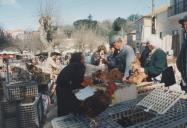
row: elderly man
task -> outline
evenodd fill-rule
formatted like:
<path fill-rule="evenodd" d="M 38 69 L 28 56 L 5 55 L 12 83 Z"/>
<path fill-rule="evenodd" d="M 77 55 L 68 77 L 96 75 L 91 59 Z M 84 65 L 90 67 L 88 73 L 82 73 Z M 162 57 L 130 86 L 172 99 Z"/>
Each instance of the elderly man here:
<path fill-rule="evenodd" d="M 108 57 L 108 61 L 107 63 L 110 68 L 117 68 L 122 72 L 124 73 L 123 81 L 126 81 L 127 77 L 129 77 L 130 72 L 132 69 L 131 63 L 132 65 L 132 63 L 135 59 L 135 55 L 134 50 L 130 46 L 126 44 L 123 47 L 122 38 L 120 36 L 116 35 L 115 35 L 111 38 L 110 45 L 110 46 L 114 48 L 116 52 L 115 53 L 117 54 L 113 55 L 112 55 Z"/>
<path fill-rule="evenodd" d="M 186 15 L 183 19 L 179 20 L 179 22 L 182 26 L 182 27 L 184 30 L 184 36 L 182 45 L 180 53 L 177 59 L 177 65 L 178 69 L 181 74 L 182 78 L 181 87 L 181 89 L 186 91 L 187 93 L 187 17 Z"/>

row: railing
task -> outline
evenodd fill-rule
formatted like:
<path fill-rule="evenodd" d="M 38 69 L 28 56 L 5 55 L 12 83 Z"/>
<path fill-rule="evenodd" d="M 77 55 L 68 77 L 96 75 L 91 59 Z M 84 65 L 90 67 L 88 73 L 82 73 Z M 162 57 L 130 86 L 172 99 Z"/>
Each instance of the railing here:
<path fill-rule="evenodd" d="M 184 1 L 178 2 L 168 8 L 168 17 L 176 15 L 187 11 L 187 0 L 182 0 Z"/>

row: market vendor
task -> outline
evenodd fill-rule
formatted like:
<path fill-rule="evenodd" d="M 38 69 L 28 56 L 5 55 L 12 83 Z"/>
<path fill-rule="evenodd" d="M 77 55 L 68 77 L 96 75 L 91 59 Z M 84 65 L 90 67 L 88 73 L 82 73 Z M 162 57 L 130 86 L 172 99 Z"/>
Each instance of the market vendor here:
<path fill-rule="evenodd" d="M 130 72 L 132 69 L 131 63 L 133 62 L 135 58 L 135 54 L 134 51 L 131 46 L 127 45 L 126 43 L 123 45 L 122 37 L 117 35 L 113 35 L 113 36 L 110 41 L 110 46 L 114 48 L 115 50 L 115 55 L 112 56 L 112 55 L 109 56 L 107 61 L 108 67 L 113 68 L 117 68 L 123 73 L 124 73 L 123 81 L 126 81 L 130 74 Z"/>
<path fill-rule="evenodd" d="M 140 70 L 148 75 L 148 81 L 150 81 L 154 78 L 155 78 L 161 74 L 163 70 L 167 67 L 167 59 L 166 54 L 161 48 L 161 42 L 160 38 L 154 35 L 151 35 L 149 39 L 147 39 L 148 44 L 147 46 L 150 51 L 149 56 L 146 60 L 144 67 Z"/>

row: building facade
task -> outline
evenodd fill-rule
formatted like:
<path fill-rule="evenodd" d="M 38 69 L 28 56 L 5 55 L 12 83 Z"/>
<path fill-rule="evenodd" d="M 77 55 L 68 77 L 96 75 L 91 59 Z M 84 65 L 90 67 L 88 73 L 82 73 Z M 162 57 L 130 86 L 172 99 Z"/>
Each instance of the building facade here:
<path fill-rule="evenodd" d="M 176 56 L 179 54 L 181 43 L 182 45 L 183 37 L 183 31 L 180 24 L 177 22 L 181 19 L 186 15 L 187 15 L 187 0 L 170 0 L 170 7 L 168 9 L 168 19 L 170 23 L 170 33 L 172 36 L 172 47 L 174 51 L 174 55 Z"/>
<path fill-rule="evenodd" d="M 145 40 L 151 35 L 151 17 L 149 16 L 144 16 L 135 22 L 136 30 L 136 39 L 135 43 L 136 41 L 136 46 L 139 50 L 140 52 L 142 51 L 141 48 L 142 43 L 146 41 Z"/>
<path fill-rule="evenodd" d="M 133 31 L 127 34 L 127 44 L 131 46 L 133 46 L 131 47 L 135 50 L 133 51 L 137 51 L 137 47 L 138 47 L 136 44 L 136 31 Z"/>
<path fill-rule="evenodd" d="M 170 0 L 170 5 L 164 5 L 159 8 L 158 7 L 155 11 L 156 22 L 155 20 L 156 35 L 160 37 L 162 40 L 162 47 L 164 51 L 173 54 L 174 56 L 178 56 L 182 42 L 183 38 L 183 31 L 180 24 L 177 22 L 181 19 L 186 15 L 187 15 L 187 0 Z M 145 30 L 145 29 L 143 26 L 145 26 L 145 24 L 139 23 L 142 19 L 139 19 L 141 20 L 136 22 L 136 26 L 142 26 L 142 27 L 139 28 L 139 27 L 136 28 L 137 42 L 142 42 L 146 37 L 144 33 L 146 33 L 148 34 L 152 32 L 150 30 L 151 26 L 149 26 L 149 30 Z M 151 12 L 150 14 L 145 15 L 144 17 L 147 16 L 152 16 Z M 150 17 L 150 22 L 152 22 Z"/>

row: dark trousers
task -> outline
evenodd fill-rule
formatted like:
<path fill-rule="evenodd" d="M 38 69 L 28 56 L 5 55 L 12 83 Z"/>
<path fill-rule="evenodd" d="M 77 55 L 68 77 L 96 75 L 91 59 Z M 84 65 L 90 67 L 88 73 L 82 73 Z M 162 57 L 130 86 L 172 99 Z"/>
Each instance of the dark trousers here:
<path fill-rule="evenodd" d="M 78 100 L 75 96 L 73 92 L 68 88 L 62 87 L 58 87 L 58 85 L 56 89 L 57 99 L 57 112 L 58 116 L 63 116 L 67 115 L 71 113 L 79 113 L 80 108 L 79 110 L 79 108 L 81 103 L 82 102 Z"/>

